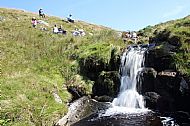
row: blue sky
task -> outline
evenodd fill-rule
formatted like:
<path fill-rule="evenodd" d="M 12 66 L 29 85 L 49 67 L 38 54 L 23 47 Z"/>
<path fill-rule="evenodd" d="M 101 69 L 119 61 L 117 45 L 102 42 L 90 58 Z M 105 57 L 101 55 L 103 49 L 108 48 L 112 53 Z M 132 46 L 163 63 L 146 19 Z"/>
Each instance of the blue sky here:
<path fill-rule="evenodd" d="M 80 20 L 91 23 L 101 25 L 107 26 L 117 30 L 138 30 L 143 28 L 149 25 L 153 25 L 170 20 L 184 17 L 190 14 L 190 0 L 0 0 L 0 7 L 23 9 L 29 11 L 37 13 L 39 8 L 43 8 L 44 12 L 49 15 L 57 16 L 62 18 L 66 17 L 71 13 L 74 19 Z"/>

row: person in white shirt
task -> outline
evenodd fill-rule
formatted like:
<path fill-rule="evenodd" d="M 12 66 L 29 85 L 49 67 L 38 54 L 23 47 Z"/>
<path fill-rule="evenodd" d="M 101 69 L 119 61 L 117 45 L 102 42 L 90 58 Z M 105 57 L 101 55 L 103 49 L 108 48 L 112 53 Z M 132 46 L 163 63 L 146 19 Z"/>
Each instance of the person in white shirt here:
<path fill-rule="evenodd" d="M 53 33 L 58 34 L 59 31 L 58 30 L 57 26 L 55 25 L 53 29 Z"/>

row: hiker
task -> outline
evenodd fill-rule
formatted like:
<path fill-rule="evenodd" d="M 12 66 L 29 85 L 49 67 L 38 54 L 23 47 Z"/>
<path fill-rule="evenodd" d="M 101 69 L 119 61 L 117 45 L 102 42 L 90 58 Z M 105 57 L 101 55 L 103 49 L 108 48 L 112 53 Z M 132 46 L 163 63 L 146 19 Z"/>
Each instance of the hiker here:
<path fill-rule="evenodd" d="M 73 36 L 79 36 L 80 34 L 79 30 L 76 28 L 75 29 L 72 33 Z"/>
<path fill-rule="evenodd" d="M 79 29 L 78 32 L 79 30 L 80 36 L 85 36 L 86 34 L 83 29 Z"/>
<path fill-rule="evenodd" d="M 58 29 L 58 33 L 66 34 L 66 32 L 63 28 L 62 30 L 62 25 L 60 25 L 60 27 Z"/>
<path fill-rule="evenodd" d="M 36 28 L 37 24 L 37 21 L 35 17 L 33 17 L 31 22 L 33 27 Z"/>
<path fill-rule="evenodd" d="M 53 29 L 53 33 L 58 34 L 59 31 L 58 30 L 57 26 L 55 25 Z"/>
<path fill-rule="evenodd" d="M 45 18 L 45 13 L 44 15 L 43 11 L 41 7 L 39 10 L 39 17 Z"/>
<path fill-rule="evenodd" d="M 71 13 L 68 18 L 67 17 L 68 22 L 74 23 L 74 19 L 73 21 Z"/>
<path fill-rule="evenodd" d="M 132 34 L 132 38 L 135 42 L 136 45 L 137 40 L 137 36 L 136 32 L 133 32 Z"/>

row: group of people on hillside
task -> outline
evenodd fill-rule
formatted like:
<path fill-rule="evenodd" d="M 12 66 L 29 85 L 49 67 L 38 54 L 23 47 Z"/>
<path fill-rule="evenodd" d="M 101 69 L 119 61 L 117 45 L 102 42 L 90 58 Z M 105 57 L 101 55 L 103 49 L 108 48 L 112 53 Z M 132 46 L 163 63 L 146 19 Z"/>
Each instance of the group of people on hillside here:
<path fill-rule="evenodd" d="M 49 24 L 44 21 L 40 20 L 39 21 L 34 17 L 33 16 L 31 22 L 33 27 L 36 28 L 38 23 L 44 24 L 48 25 Z M 41 7 L 39 10 L 39 17 L 44 18 L 45 18 L 45 13 L 44 15 L 43 11 Z"/>
<path fill-rule="evenodd" d="M 72 35 L 75 36 L 85 36 L 86 34 L 83 29 L 78 29 L 76 27 L 74 31 L 72 31 Z"/>
<path fill-rule="evenodd" d="M 129 31 L 127 32 L 122 32 L 125 33 L 121 36 L 124 38 L 128 38 L 134 40 L 135 45 L 137 42 L 138 37 L 136 32 L 134 31 Z"/>
<path fill-rule="evenodd" d="M 31 22 L 33 27 L 36 28 L 38 22 L 37 21 L 35 17 L 32 17 L 32 18 Z"/>
<path fill-rule="evenodd" d="M 59 26 L 61 27 L 57 27 L 57 25 L 55 24 L 52 30 L 54 34 L 62 34 L 66 35 L 67 33 L 67 31 L 63 29 L 62 25 Z M 32 23 L 32 27 L 36 28 L 37 26 L 37 24 L 46 24 L 44 25 L 48 26 L 50 25 L 46 22 L 42 20 L 38 20 L 34 17 L 33 16 L 31 23 Z M 86 34 L 83 29 L 74 28 L 76 29 L 71 32 L 73 36 L 85 36 Z M 39 10 L 39 16 L 40 18 L 44 18 L 46 17 L 41 7 Z M 67 18 L 67 22 L 72 23 L 74 23 L 74 19 L 73 21 L 71 13 Z M 43 29 L 48 30 L 45 28 L 41 29 L 43 28 L 40 29 L 45 30 Z"/>
<path fill-rule="evenodd" d="M 58 33 L 65 34 L 68 32 L 62 28 L 62 26 L 61 24 L 59 28 L 58 29 L 57 25 L 54 25 L 53 29 L 53 33 L 58 34 Z"/>

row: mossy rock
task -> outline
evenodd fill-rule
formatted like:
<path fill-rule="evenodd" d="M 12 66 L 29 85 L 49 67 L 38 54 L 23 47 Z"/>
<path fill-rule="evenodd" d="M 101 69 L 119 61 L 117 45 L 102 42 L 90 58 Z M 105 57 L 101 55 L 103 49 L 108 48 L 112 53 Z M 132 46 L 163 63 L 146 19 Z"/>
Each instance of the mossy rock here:
<path fill-rule="evenodd" d="M 87 47 L 86 48 L 79 56 L 78 60 L 80 68 L 80 74 L 87 77 L 91 80 L 93 81 L 97 80 L 97 79 L 99 75 L 102 71 L 118 71 L 119 67 L 120 59 L 120 48 L 114 46 L 110 44 L 100 43 L 96 43 L 98 44 L 91 45 Z"/>
<path fill-rule="evenodd" d="M 99 76 L 97 80 L 93 86 L 93 90 L 92 91 L 94 96 L 101 96 L 105 95 L 113 97 L 116 96 L 119 90 L 120 82 L 119 78 L 118 71 L 104 72 L 103 70 Z"/>

